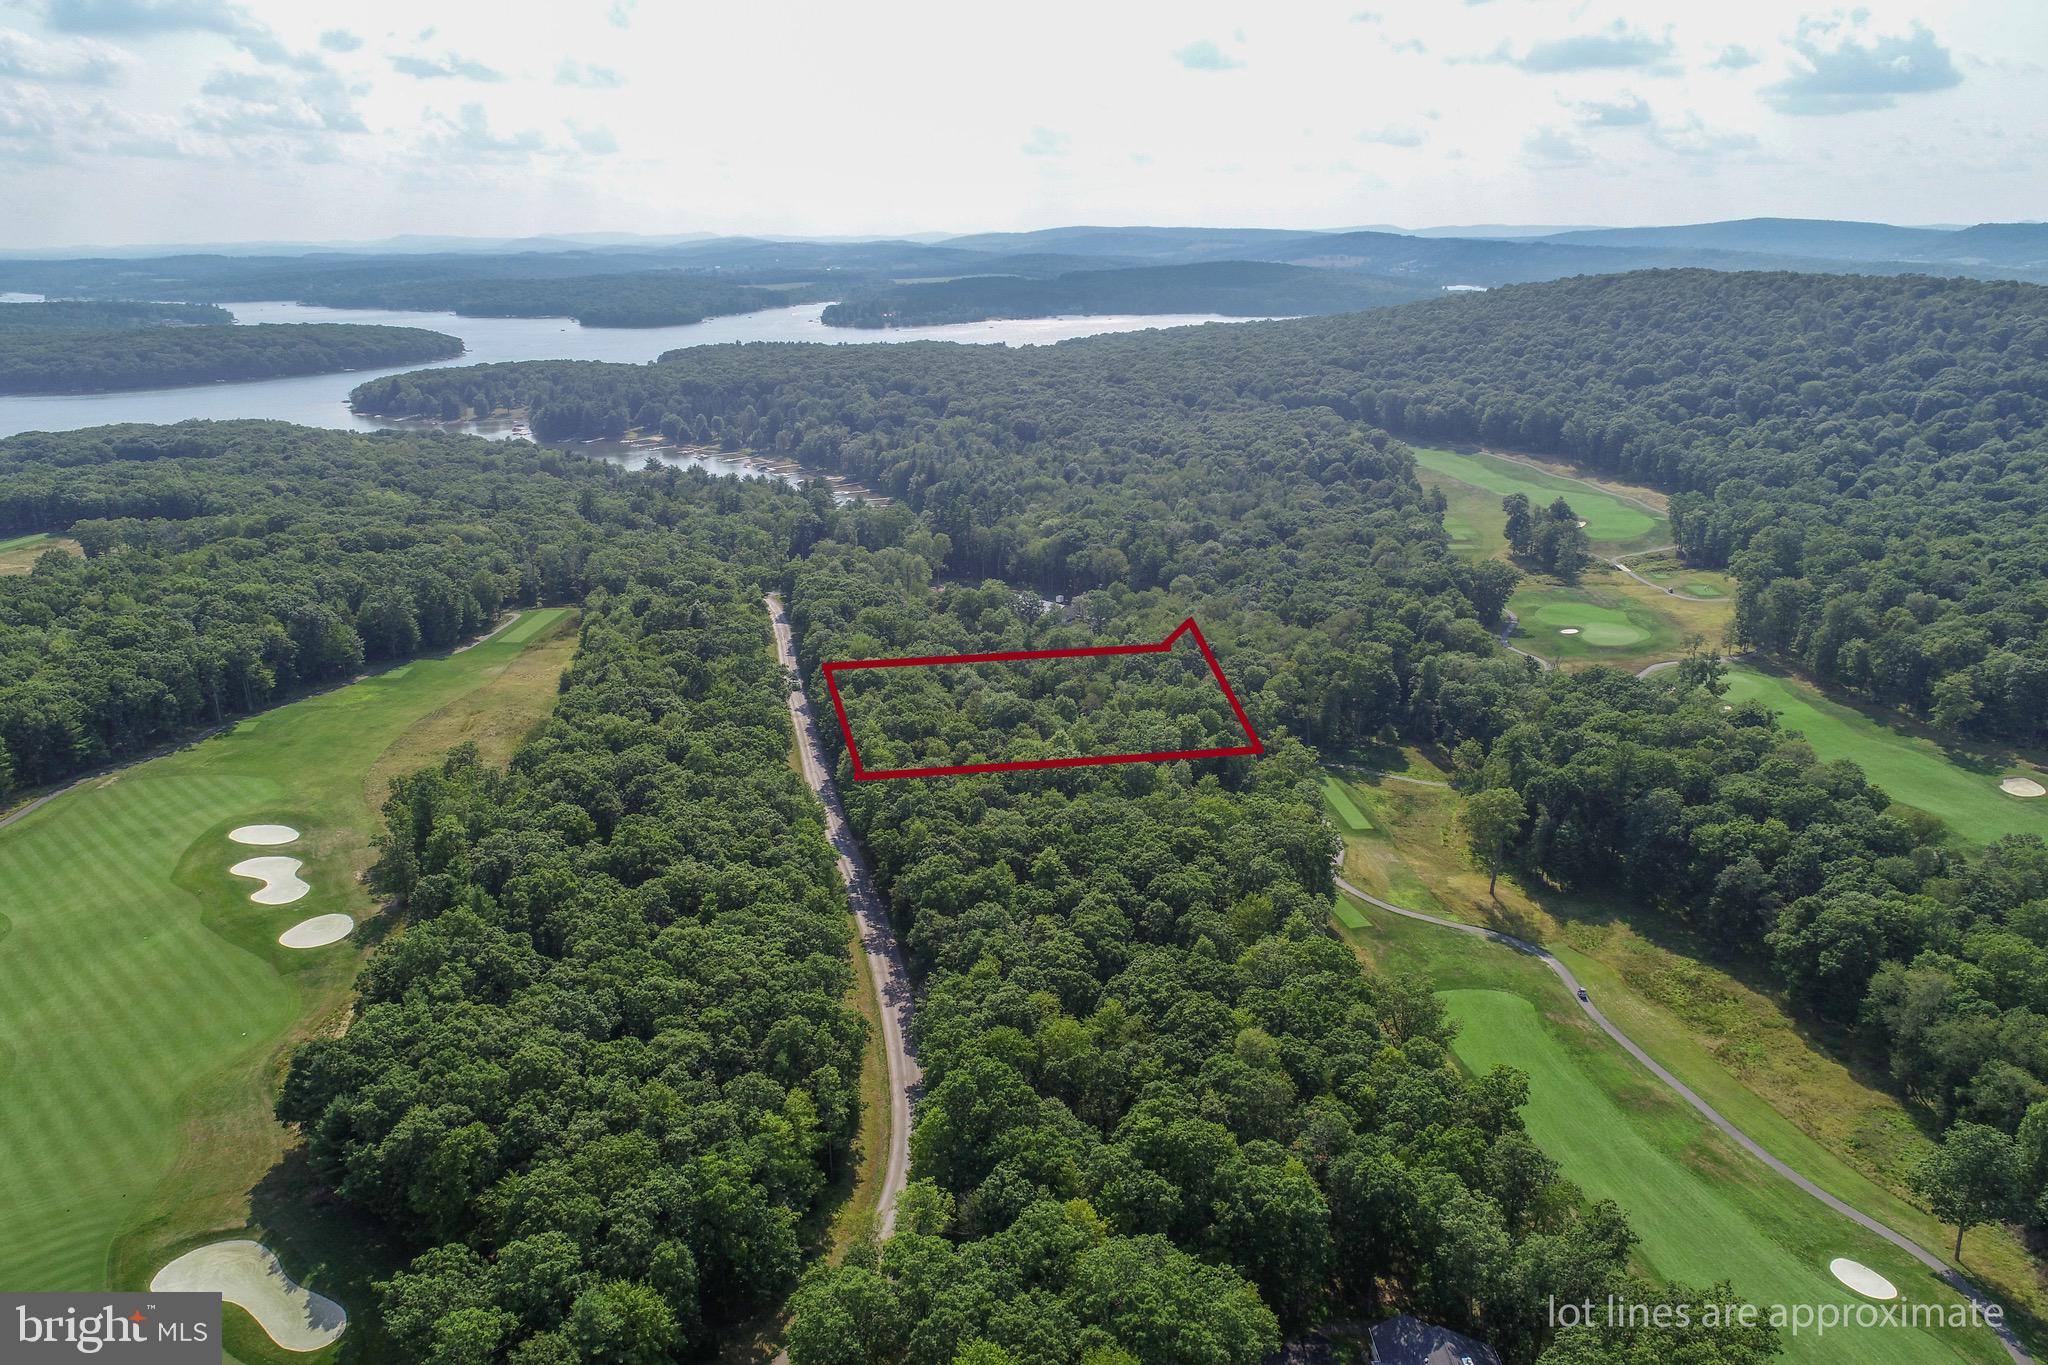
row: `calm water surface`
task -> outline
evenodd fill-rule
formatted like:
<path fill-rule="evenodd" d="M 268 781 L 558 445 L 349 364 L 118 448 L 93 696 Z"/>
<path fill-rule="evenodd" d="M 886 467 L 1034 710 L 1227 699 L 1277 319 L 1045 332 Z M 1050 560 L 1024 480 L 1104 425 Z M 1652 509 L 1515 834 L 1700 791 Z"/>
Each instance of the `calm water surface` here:
<path fill-rule="evenodd" d="M 467 349 L 463 356 L 431 366 L 412 365 L 334 374 L 104 394 L 0 397 L 0 437 L 31 430 L 66 430 L 122 422 L 168 423 L 189 419 L 275 418 L 315 426 L 371 431 L 405 424 L 355 415 L 347 406 L 348 392 L 367 379 L 423 368 L 526 360 L 569 359 L 645 363 L 667 350 L 703 345 L 753 341 L 800 341 L 845 344 L 878 344 L 920 340 L 1039 345 L 1093 334 L 1236 320 L 1207 315 L 1102 316 L 1014 320 L 880 331 L 825 327 L 819 319 L 825 305 L 818 303 L 710 319 L 698 324 L 660 328 L 586 328 L 568 319 L 468 318 L 448 313 L 325 308 L 281 302 L 227 304 L 240 324 L 333 322 L 421 327 L 461 337 Z M 700 464 L 718 473 L 736 472 L 738 468 L 718 468 L 716 459 L 663 451 L 664 463 Z M 525 435 L 524 430 L 499 423 L 478 433 L 493 436 Z M 622 452 L 592 449 L 591 453 L 616 457 Z"/>

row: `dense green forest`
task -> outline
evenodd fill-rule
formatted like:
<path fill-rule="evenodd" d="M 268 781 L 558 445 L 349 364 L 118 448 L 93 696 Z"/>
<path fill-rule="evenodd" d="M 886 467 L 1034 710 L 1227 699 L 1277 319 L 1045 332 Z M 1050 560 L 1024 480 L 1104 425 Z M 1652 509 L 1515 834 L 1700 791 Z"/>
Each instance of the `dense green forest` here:
<path fill-rule="evenodd" d="M 2030 742 L 2048 739 L 2048 455 L 2048 288 L 1955 280 L 1678 271 L 1595 277 L 1510 288 L 1352 316 L 1087 341 L 1085 359 L 1045 356 L 1001 367 L 1034 394 L 1048 372 L 1147 374 L 1148 391 L 1211 386 L 1196 403 L 1323 410 L 1420 440 L 1477 442 L 1573 458 L 1592 468 L 1674 490 L 1673 527 L 1690 562 L 1731 568 L 1740 581 L 1736 623 L 1741 642 L 1784 657 L 1812 676 L 1960 732 Z M 380 413 L 437 410 L 450 385 L 462 403 L 486 380 L 495 403 L 531 406 L 541 435 L 604 434 L 606 424 L 656 426 L 669 416 L 697 437 L 781 440 L 785 405 L 758 391 L 783 365 L 676 353 L 674 366 L 634 372 L 557 365 L 483 369 L 367 385 L 358 402 Z M 915 473 L 887 470 L 869 447 L 888 436 L 883 431 L 839 440 L 867 486 L 902 497 Z M 729 405 L 725 375 L 739 365 L 762 375 Z M 887 374 L 914 394 L 920 362 L 899 356 Z M 829 468 L 841 457 L 825 442 L 818 457 Z"/>
<path fill-rule="evenodd" d="M 920 515 L 918 549 L 948 574 L 1003 577 L 1051 593 L 1164 589 L 1232 647 L 1233 675 L 1260 717 L 1327 751 L 1387 733 L 1460 751 L 1472 784 L 1512 785 L 1530 804 L 1511 851 L 1527 870 L 1561 886 L 1628 889 L 1780 971 L 1801 1009 L 1861 1028 L 1903 1089 L 1944 1117 L 1980 1118 L 2009 1133 L 2048 1092 L 2048 1004 L 2030 983 L 2048 978 L 2040 843 L 2021 837 L 1969 858 L 1936 825 L 1899 813 L 1849 765 L 1821 765 L 1761 712 L 1720 713 L 1686 694 L 1713 681 L 1708 661 L 1648 682 L 1606 674 L 1540 679 L 1495 654 L 1489 631 L 1516 579 L 1508 566 L 1455 564 L 1404 448 L 1357 419 L 1362 411 L 1394 412 L 1411 429 L 1538 446 L 1529 428 L 1485 427 L 1479 415 L 1517 412 L 1515 390 L 1499 387 L 1498 407 L 1452 406 L 1456 388 L 1414 389 L 1386 353 L 1407 318 L 1487 337 L 1485 300 L 1457 299 L 1391 312 L 1098 339 L 1038 349 L 749 347 L 681 352 L 651 367 L 531 364 L 373 380 L 357 398 L 374 411 L 466 394 L 533 411 L 536 426 L 569 434 L 625 424 L 671 426 L 844 473 Z M 1914 605 L 1879 620 L 1913 648 L 1936 626 L 2005 631 L 2042 610 L 2039 562 L 2005 553 L 2002 533 L 2039 543 L 2025 509 L 2038 497 L 2035 383 L 2019 360 L 2038 335 L 2016 328 L 1999 361 L 2009 388 L 1979 401 L 2012 414 L 1966 456 L 1926 455 L 1947 428 L 1927 413 L 1914 442 L 1867 447 L 1868 498 L 1792 474 L 1819 455 L 1780 432 L 1781 452 L 1726 410 L 1715 421 L 1728 437 L 1699 456 L 1748 461 L 1717 497 L 1753 490 L 1761 538 L 1799 526 L 1847 577 L 1872 566 L 1840 549 L 1865 543 L 1895 571 L 1948 575 L 1948 596 L 1899 593 Z M 1566 298 L 1610 288 L 1660 301 L 1643 328 L 1663 328 L 1692 288 L 1706 338 L 1720 343 L 1707 300 L 1846 290 L 1897 306 L 1978 294 L 1982 313 L 1957 312 L 1958 355 L 1978 332 L 1997 333 L 2001 299 L 2031 307 L 2039 290 L 1951 282 L 1659 275 L 1546 286 Z M 1555 316 L 1545 344 L 1568 354 L 1625 346 L 1636 322 L 1583 311 Z M 1907 539 L 1847 540 L 1855 516 L 1950 524 L 1939 560 Z M 1615 393 L 1557 360 L 1558 395 Z M 1788 430 L 1808 430 L 1801 387 L 1785 379 Z M 1419 371 L 1445 364 L 1441 337 L 1406 351 Z M 2005 480 L 1954 477 L 1971 460 L 2013 466 Z M 1918 400 L 1880 385 L 1865 404 L 1875 413 Z M 2000 648 L 2032 658 L 2039 636 L 2006 634 Z M 1534 315 L 1545 287 L 1502 292 Z M 2012 575 L 1995 602 L 1972 572 Z M 1630 447 L 1621 418 L 1600 429 L 1618 450 Z M 1879 328 L 1868 343 L 1880 353 L 1905 341 Z M 1522 335 L 1532 367 L 1549 352 Z M 1951 477 L 1922 476 L 1918 456 Z"/>
<path fill-rule="evenodd" d="M 0 328 L 0 393 L 73 393 L 261 379 L 423 363 L 460 355 L 464 344 L 456 337 L 423 329 L 345 324 L 273 324 L 248 326 L 156 326 L 87 330 L 37 330 Z"/>
<path fill-rule="evenodd" d="M 372 884 L 402 899 L 408 926 L 365 970 L 347 1033 L 300 1049 L 277 1108 L 306 1133 L 313 1163 L 348 1203 L 381 1216 L 419 1255 L 382 1287 L 382 1329 L 404 1361 L 659 1361 L 700 1356 L 732 1325 L 777 1303 L 800 1269 L 799 1220 L 847 1157 L 859 1124 L 858 1081 L 866 1023 L 842 1002 L 852 985 L 846 903 L 813 799 L 786 762 L 790 733 L 757 582 L 722 562 L 734 539 L 765 532 L 787 511 L 697 490 L 681 498 L 611 487 L 583 515 L 605 543 L 591 555 L 583 637 L 552 717 L 500 775 L 464 752 L 397 783 L 386 808 L 389 835 Z"/>
<path fill-rule="evenodd" d="M 1376 1310 L 1392 1288 L 1426 1316 L 1482 1331 L 1512 1361 L 1531 1361 L 1550 1339 L 1545 1303 L 1621 1287 L 1632 1238 L 1618 1209 L 1579 1206 L 1520 1128 L 1525 1079 L 1506 1071 L 1464 1078 L 1449 1057 L 1444 1013 L 1423 983 L 1371 976 L 1326 931 L 1334 841 L 1319 813 L 1313 755 L 1290 739 L 1263 757 L 872 783 L 846 788 L 848 807 L 922 986 L 915 1031 L 925 1081 L 913 1139 L 909 1224 L 883 1249 L 805 1284 L 789 1343 L 792 1365 L 894 1361 L 1127 1359 L 1250 1365 L 1309 1322 L 1338 1309 Z M 794 571 L 790 611 L 811 685 L 820 659 L 982 651 L 1160 638 L 1178 622 L 1169 592 L 1103 594 L 1085 624 L 1039 623 L 1035 600 L 997 582 L 931 593 L 928 562 L 912 554 L 821 545 Z M 1090 721 L 1128 742 L 1178 722 L 1170 689 L 1077 717 L 1073 696 L 1007 692 L 1005 725 L 1056 729 Z M 954 705 L 909 681 L 889 684 L 902 724 L 935 732 L 953 728 Z"/>
<path fill-rule="evenodd" d="M 972 276 L 939 282 L 902 284 L 856 292 L 825 310 L 822 321 L 831 326 L 878 328 L 969 322 L 992 318 L 1025 318 L 1083 314 L 1136 313 L 1212 313 L 1235 316 L 1331 314 L 1436 297 L 1435 286 L 1353 273 L 1271 263 L 1229 261 L 1200 264 L 1069 272 L 1046 280 L 1003 275 Z"/>
<path fill-rule="evenodd" d="M 2048 291 L 2042 287 L 1937 279 L 1725 274 L 1686 271 L 1602 277 L 1504 289 L 1401 311 L 1304 326 L 1268 350 L 1273 397 L 1284 403 L 1326 406 L 1408 436 L 1567 456 L 1594 469 L 1674 491 L 1673 530 L 1690 563 L 1731 568 L 1740 581 L 1736 623 L 1741 642 L 1783 657 L 1813 677 L 1960 732 L 2039 743 L 2048 731 Z M 1229 337 L 1215 346 L 1260 349 L 1257 338 Z"/>
<path fill-rule="evenodd" d="M 137 329 L 176 325 L 228 325 L 234 321 L 230 311 L 210 304 L 75 300 L 53 300 L 44 302 L 0 304 L 0 333 Z"/>
<path fill-rule="evenodd" d="M 362 437 L 261 422 L 122 427 L 17 436 L 0 446 L 0 534 L 59 527 L 84 546 L 85 558 L 53 550 L 26 575 L 0 576 L 0 787 L 42 785 L 145 749 L 188 730 L 259 709 L 301 688 L 351 677 L 365 665 L 447 647 L 490 624 L 504 606 L 575 600 L 587 589 L 584 559 L 600 537 L 575 508 L 599 467 L 575 458 L 407 435 Z"/>
<path fill-rule="evenodd" d="M 1711 653 L 1655 677 L 1537 673 L 1492 640 L 1516 571 L 1456 561 L 1406 448 L 1371 423 L 1538 448 L 1546 430 L 1588 463 L 1681 487 L 1682 536 L 1722 516 L 1749 613 L 1797 574 L 1816 593 L 1898 594 L 1871 626 L 1900 649 L 2033 617 L 2040 573 L 2001 548 L 2029 541 L 2039 447 L 2037 292 L 2013 286 L 1700 274 L 1578 281 L 1336 318 L 1102 338 L 1050 348 L 745 346 L 678 351 L 654 366 L 536 363 L 424 371 L 359 387 L 366 411 L 525 408 L 543 435 L 653 429 L 789 457 L 889 495 L 890 507 L 834 506 L 825 490 L 617 473 L 556 453 L 442 437 L 344 437 L 250 423 L 20 438 L 0 448 L 0 529 L 70 531 L 92 554 L 0 585 L 5 706 L 157 694 L 96 679 L 206 677 L 214 633 L 177 626 L 219 610 L 271 642 L 292 637 L 269 584 L 325 604 L 367 643 L 352 583 L 410 582 L 416 629 L 435 580 L 496 585 L 499 602 L 584 595 L 594 606 L 578 698 L 503 780 L 458 763 L 406 787 L 381 882 L 449 926 L 422 964 L 372 968 L 377 1024 L 302 1065 L 287 1102 L 333 1170 L 363 1171 L 359 1199 L 441 1247 L 391 1290 L 396 1332 L 491 1266 L 458 1315 L 486 1355 L 529 1335 L 522 1362 L 574 1358 L 575 1304 L 615 1272 L 551 1244 L 553 1290 L 529 1298 L 502 1249 L 526 1235 L 691 1245 L 691 1271 L 606 1290 L 585 1321 L 647 1318 L 683 1335 L 787 1284 L 790 1263 L 770 1257 L 711 1293 L 689 1189 L 614 1234 L 604 1171 L 565 1168 L 546 1142 L 507 1146 L 495 1091 L 433 1128 L 424 1063 L 394 1061 L 390 1106 L 374 1058 L 424 1057 L 447 1040 L 405 1006 L 442 988 L 527 1020 L 558 988 L 553 898 L 511 890 L 526 857 L 606 870 L 591 955 L 673 931 L 669 847 L 633 821 L 705 744 L 748 754 L 766 742 L 738 720 L 729 741 L 701 737 L 665 709 L 767 696 L 765 638 L 733 617 L 762 583 L 786 588 L 807 674 L 823 659 L 1154 639 L 1198 615 L 1270 750 L 1267 757 L 842 786 L 920 983 L 917 1035 L 927 1073 L 902 1234 L 803 1284 L 789 1346 L 796 1362 L 1070 1359 L 1112 1346 L 1143 1360 L 1255 1360 L 1284 1333 L 1327 1314 L 1407 1305 L 1497 1342 L 1511 1361 L 1602 1358 L 1581 1338 L 1550 1344 L 1537 1285 L 1620 1284 L 1629 1236 L 1611 1209 L 1581 1207 L 1519 1133 L 1514 1079 L 1458 1075 L 1432 1001 L 1365 973 L 1322 932 L 1330 843 L 1312 794 L 1310 756 L 1392 736 L 1448 751 L 1460 788 L 1516 793 L 1507 860 L 1552 887 L 1625 892 L 1777 973 L 1798 1009 L 1857 1031 L 1909 1096 L 2048 1161 L 2048 848 L 2024 837 L 1972 854 L 1843 763 L 1823 764 L 1759 705 L 1723 710 Z M 1047 740 L 1152 733 L 1170 719 L 1139 696 L 1116 709 L 1054 686 L 980 695 L 973 704 Z M 951 749 L 965 737 L 954 699 L 922 689 L 891 710 L 916 745 Z M 758 1207 L 796 1217 L 810 1187 L 757 1161 Z M 1906 387 L 1919 372 L 1972 396 L 1962 424 Z M 1508 369 L 1501 377 L 1442 380 L 1468 327 L 1472 352 Z M 733 1113 L 787 1111 L 791 1086 L 746 1085 Z M 656 525 L 719 566 L 661 557 L 635 538 Z M 500 943 L 512 955 L 473 973 L 446 941 Z M 508 1221 L 534 1180 L 565 1193 L 526 1224 Z M 631 1116 L 649 1072 L 623 1061 L 612 1092 Z M 818 1085 L 813 1173 L 835 1158 Z M 1833 307 L 1862 322 L 1812 356 Z M 414 1136 L 448 1154 L 416 1182 Z M 1075 597 L 1072 617 L 1042 614 L 1052 592 Z M 770 1147 L 742 1122 L 717 1139 Z M 1998 647 L 2031 658 L 2031 632 Z"/>

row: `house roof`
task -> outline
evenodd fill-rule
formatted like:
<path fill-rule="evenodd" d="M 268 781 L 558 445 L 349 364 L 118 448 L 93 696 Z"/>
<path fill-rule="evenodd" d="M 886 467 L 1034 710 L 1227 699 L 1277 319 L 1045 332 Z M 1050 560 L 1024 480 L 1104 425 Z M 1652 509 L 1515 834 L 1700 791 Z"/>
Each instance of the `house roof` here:
<path fill-rule="evenodd" d="M 1370 1333 L 1374 1361 L 1382 1365 L 1501 1365 L 1499 1356 L 1491 1347 L 1455 1331 L 1405 1314 L 1373 1326 Z"/>

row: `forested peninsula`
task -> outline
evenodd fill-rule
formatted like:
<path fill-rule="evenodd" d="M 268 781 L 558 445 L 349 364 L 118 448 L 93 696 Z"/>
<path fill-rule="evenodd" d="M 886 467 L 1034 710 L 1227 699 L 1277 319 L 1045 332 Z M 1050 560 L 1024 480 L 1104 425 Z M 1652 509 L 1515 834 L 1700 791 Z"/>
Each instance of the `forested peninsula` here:
<path fill-rule="evenodd" d="M 460 338 L 422 329 L 349 324 L 265 324 L 248 326 L 127 326 L 115 329 L 0 327 L 0 394 L 79 393 L 262 379 L 424 363 L 459 356 L 464 348 Z"/>
<path fill-rule="evenodd" d="M 569 317 L 586 326 L 630 328 L 686 325 L 712 317 L 784 306 L 820 295 L 734 284 L 670 270 L 541 279 L 470 278 L 390 272 L 390 278 L 366 277 L 359 271 L 270 276 L 262 282 L 263 288 L 303 303 L 342 308 L 378 308 L 449 312 L 476 317 Z M 218 297 L 244 297 L 243 290 L 232 290 Z"/>
<path fill-rule="evenodd" d="M 991 319 L 1122 313 L 1211 313 L 1229 316 L 1287 316 L 1344 312 L 1435 297 L 1441 292 L 1432 285 L 1347 272 L 1264 262 L 1228 261 L 1185 265 L 1075 271 L 1045 279 L 983 274 L 938 282 L 901 284 L 859 291 L 825 309 L 822 320 L 829 326 L 871 328 L 938 325 Z"/>
<path fill-rule="evenodd" d="M 177 326 L 225 326 L 234 322 L 230 311 L 212 304 L 160 302 L 81 300 L 64 300 L 0 304 L 0 336 L 18 333 L 91 330 L 119 330 Z"/>

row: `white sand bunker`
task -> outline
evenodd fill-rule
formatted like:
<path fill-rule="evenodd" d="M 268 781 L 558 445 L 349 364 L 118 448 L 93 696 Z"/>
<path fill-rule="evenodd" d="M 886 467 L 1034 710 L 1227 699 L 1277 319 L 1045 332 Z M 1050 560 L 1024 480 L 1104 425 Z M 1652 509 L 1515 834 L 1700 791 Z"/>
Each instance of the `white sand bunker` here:
<path fill-rule="evenodd" d="M 296 858 L 274 856 L 248 859 L 229 868 L 232 875 L 259 880 L 265 884 L 248 898 L 253 902 L 264 905 L 283 905 L 292 903 L 307 895 L 311 887 L 297 875 L 302 863 Z"/>
<path fill-rule="evenodd" d="M 202 1246 L 180 1256 L 161 1269 L 150 1283 L 151 1292 L 212 1292 L 248 1311 L 277 1345 L 291 1351 L 311 1351 L 323 1348 L 341 1335 L 347 1324 L 346 1312 L 336 1302 L 301 1287 L 287 1276 L 271 1250 L 252 1240 L 232 1240 Z"/>
<path fill-rule="evenodd" d="M 1838 1280 L 1853 1291 L 1870 1299 L 1887 1300 L 1898 1297 L 1898 1290 L 1886 1277 L 1854 1260 L 1846 1258 L 1837 1258 L 1830 1262 L 1829 1270 Z"/>
<path fill-rule="evenodd" d="M 238 827 L 229 832 L 229 839 L 240 844 L 256 846 L 273 846 L 291 843 L 299 838 L 299 831 L 289 826 L 277 824 L 256 824 Z"/>
<path fill-rule="evenodd" d="M 296 924 L 279 936 L 278 941 L 283 946 L 298 949 L 314 948 L 336 942 L 347 937 L 353 930 L 354 922 L 348 914 L 337 913 L 313 917 Z"/>
<path fill-rule="evenodd" d="M 1580 628 L 1571 627 L 1559 628 L 1558 633 L 1562 635 L 1573 636 L 1580 634 L 1581 632 Z"/>
<path fill-rule="evenodd" d="M 1999 784 L 2002 791 L 2016 797 L 2030 799 L 2048 795 L 2048 787 L 2030 778 L 2014 776 L 2006 778 Z"/>

